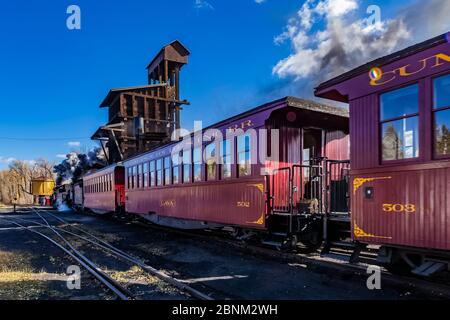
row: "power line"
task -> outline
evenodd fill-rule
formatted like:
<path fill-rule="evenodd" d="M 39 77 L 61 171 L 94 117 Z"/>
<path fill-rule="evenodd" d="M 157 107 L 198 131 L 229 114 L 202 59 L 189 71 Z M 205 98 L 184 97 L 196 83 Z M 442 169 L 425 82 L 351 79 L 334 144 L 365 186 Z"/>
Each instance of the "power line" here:
<path fill-rule="evenodd" d="M 91 138 L 89 137 L 83 137 L 63 138 L 25 138 L 5 137 L 0 137 L 0 140 L 20 141 L 64 141 L 83 140 L 91 140 Z"/>

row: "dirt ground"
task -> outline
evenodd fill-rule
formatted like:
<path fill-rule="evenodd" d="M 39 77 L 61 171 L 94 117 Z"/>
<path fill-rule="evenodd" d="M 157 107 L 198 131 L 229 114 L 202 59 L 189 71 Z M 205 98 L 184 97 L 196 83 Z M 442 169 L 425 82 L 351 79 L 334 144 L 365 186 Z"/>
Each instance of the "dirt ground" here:
<path fill-rule="evenodd" d="M 58 214 L 68 221 L 93 232 L 120 249 L 137 257 L 154 267 L 182 280 L 202 292 L 216 299 L 233 299 L 256 300 L 276 299 L 299 300 L 363 300 L 381 299 L 392 300 L 449 298 L 432 291 L 417 290 L 410 286 L 393 286 L 382 281 L 382 290 L 369 290 L 366 285 L 367 275 L 356 273 L 341 272 L 331 268 L 321 268 L 307 264 L 286 262 L 249 254 L 219 242 L 197 237 L 192 237 L 133 223 L 125 222 L 67 212 Z M 83 274 L 82 290 L 68 290 L 66 283 L 66 267 L 74 263 L 55 247 L 51 246 L 28 231 L 2 230 L 0 234 L 0 299 L 113 299 L 112 295 L 88 274 Z M 138 268 L 130 266 L 80 243 L 76 245 L 97 264 L 108 271 L 117 280 L 125 284 L 142 299 L 188 299 L 189 297 L 157 279 L 141 272 Z M 0 219 L 0 231 L 5 225 Z"/>

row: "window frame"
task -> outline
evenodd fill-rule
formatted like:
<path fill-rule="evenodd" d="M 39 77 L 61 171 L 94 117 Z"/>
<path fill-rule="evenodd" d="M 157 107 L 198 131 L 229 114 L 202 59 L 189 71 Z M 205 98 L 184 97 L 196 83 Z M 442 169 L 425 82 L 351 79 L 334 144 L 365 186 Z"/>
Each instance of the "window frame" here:
<path fill-rule="evenodd" d="M 172 166 L 171 173 L 171 181 L 173 185 L 177 185 L 182 184 L 182 176 L 180 172 L 180 168 L 181 168 L 183 163 L 182 158 L 182 154 L 180 151 L 177 156 L 178 156 L 176 163 L 173 158 L 172 156 L 171 158 L 171 162 Z M 177 177 L 177 181 L 175 183 L 175 176 Z M 176 176 L 175 174 L 176 171 Z"/>
<path fill-rule="evenodd" d="M 156 187 L 156 162 L 155 160 L 151 160 L 149 163 L 149 188 Z"/>
<path fill-rule="evenodd" d="M 236 136 L 236 159 L 236 174 L 237 178 L 244 178 L 251 177 L 253 174 L 252 155 L 252 149 L 253 137 L 251 133 L 249 132 L 244 132 L 246 133 Z M 250 143 L 248 152 L 249 156 L 250 173 L 249 174 L 241 175 L 240 170 L 241 165 L 240 162 L 240 154 L 242 153 L 247 154 L 247 149 L 243 152 L 239 152 L 239 139 L 242 137 L 247 137 L 247 135 L 250 139 Z"/>
<path fill-rule="evenodd" d="M 411 163 L 415 163 L 423 161 L 425 151 L 423 138 L 421 134 L 424 130 L 423 126 L 424 90 L 423 82 L 420 80 L 415 80 L 384 90 L 377 93 L 377 102 L 376 100 L 377 110 L 376 119 L 378 132 L 377 137 L 378 141 L 377 141 L 379 157 L 379 165 L 385 165 L 406 164 Z M 408 119 L 417 117 L 418 121 L 418 130 L 417 134 L 419 154 L 418 157 L 400 159 L 388 160 L 383 159 L 383 125 L 387 123 L 394 122 L 405 119 Z M 383 120 L 381 119 L 382 103 L 382 95 L 392 92 L 404 89 L 417 84 L 418 90 L 418 110 L 416 113 L 407 115 Z"/>
<path fill-rule="evenodd" d="M 142 180 L 143 188 L 145 189 L 149 187 L 149 162 L 147 161 L 148 162 L 144 162 L 142 166 L 143 170 L 142 176 L 143 182 Z"/>
<path fill-rule="evenodd" d="M 185 151 L 187 150 L 183 150 L 182 159 L 182 181 L 181 179 L 182 184 L 189 184 L 193 182 L 193 178 L 192 161 L 192 153 L 193 155 L 192 148 L 188 150 L 189 154 L 189 163 L 186 164 L 185 161 Z M 186 169 L 187 167 L 188 175 L 188 180 L 186 181 Z"/>
<path fill-rule="evenodd" d="M 220 151 L 220 158 L 221 162 L 219 168 L 220 166 L 220 179 L 223 180 L 228 180 L 233 178 L 233 157 L 235 157 L 235 153 L 236 145 L 235 138 L 237 137 L 231 137 L 228 139 L 223 139 L 221 143 L 220 144 L 219 153 Z M 229 176 L 224 176 L 224 169 L 225 165 L 229 165 L 229 169 L 230 171 Z M 225 154 L 223 153 L 224 149 L 224 143 L 228 143 L 229 145 L 229 154 Z M 230 163 L 228 164 L 225 163 L 225 159 L 228 155 L 230 158 Z"/>
<path fill-rule="evenodd" d="M 450 159 L 450 154 L 445 155 L 441 155 L 437 154 L 436 149 L 436 114 L 440 112 L 450 110 L 450 105 L 445 107 L 441 107 L 435 108 L 434 101 L 435 96 L 434 83 L 435 80 L 442 77 L 450 77 L 450 73 L 448 70 L 444 72 L 436 75 L 433 75 L 430 79 L 431 84 L 430 85 L 430 95 L 431 103 L 430 101 L 431 123 L 431 131 L 432 160 L 446 160 Z"/>
<path fill-rule="evenodd" d="M 202 157 L 204 148 L 203 145 L 202 146 L 195 148 L 192 149 L 192 183 L 198 183 L 203 181 L 203 169 L 204 165 Z M 195 151 L 198 150 L 200 158 L 199 162 L 195 162 Z M 196 175 L 196 168 L 200 168 L 200 172 L 198 178 Z"/>
<path fill-rule="evenodd" d="M 172 160 L 170 156 L 167 156 L 163 158 L 163 184 L 164 186 L 168 186 L 172 184 L 171 178 L 172 168 Z"/>
<path fill-rule="evenodd" d="M 156 172 L 155 176 L 156 178 L 156 182 L 155 186 L 158 187 L 160 187 L 164 185 L 164 179 L 163 175 L 164 169 L 164 165 L 163 160 L 165 158 L 160 158 L 155 160 L 155 168 Z M 158 169 L 158 163 L 160 163 L 160 169 Z M 158 182 L 159 179 L 159 184 Z"/>
<path fill-rule="evenodd" d="M 204 149 L 205 159 L 205 177 L 206 181 L 215 181 L 219 180 L 218 177 L 218 167 L 219 163 L 217 162 L 218 158 L 221 159 L 217 156 L 217 152 L 220 152 L 220 150 L 217 150 L 217 145 L 216 141 L 214 141 L 210 143 L 206 145 L 205 145 Z M 214 166 L 214 174 L 213 176 L 209 176 L 209 172 L 208 171 L 210 166 Z M 209 148 L 213 148 L 212 149 L 215 154 L 215 155 L 208 158 L 208 150 Z M 208 164 L 208 159 L 214 159 L 216 163 L 212 164 Z"/>

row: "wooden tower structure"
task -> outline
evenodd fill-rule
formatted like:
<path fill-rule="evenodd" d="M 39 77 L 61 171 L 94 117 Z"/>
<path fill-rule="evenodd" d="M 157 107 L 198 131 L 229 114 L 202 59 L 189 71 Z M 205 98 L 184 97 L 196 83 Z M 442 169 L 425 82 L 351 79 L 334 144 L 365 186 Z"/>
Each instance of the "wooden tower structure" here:
<path fill-rule="evenodd" d="M 162 143 L 170 141 L 173 131 L 180 128 L 180 113 L 183 105 L 188 105 L 188 101 L 180 99 L 180 71 L 183 66 L 188 63 L 188 57 L 191 53 L 180 42 L 176 40 L 162 48 L 147 67 L 148 85 L 114 89 L 110 91 L 101 104 L 99 108 L 109 108 L 109 119 L 107 124 L 99 128 L 91 138 L 100 142 L 110 163 L 121 161 L 140 153 L 148 151 Z"/>

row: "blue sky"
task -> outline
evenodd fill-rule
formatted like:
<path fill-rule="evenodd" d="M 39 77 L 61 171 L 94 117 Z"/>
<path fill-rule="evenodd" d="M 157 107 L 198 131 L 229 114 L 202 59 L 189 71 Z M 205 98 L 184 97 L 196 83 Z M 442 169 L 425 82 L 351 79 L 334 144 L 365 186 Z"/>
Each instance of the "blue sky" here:
<path fill-rule="evenodd" d="M 92 0 L 17 0 L 2 3 L 0 11 L 0 106 L 2 113 L 0 124 L 0 168 L 6 167 L 8 158 L 28 160 L 44 157 L 58 162 L 57 155 L 95 145 L 87 139 L 101 125 L 107 121 L 107 112 L 97 107 L 110 88 L 147 84 L 145 67 L 162 46 L 174 39 L 180 39 L 191 51 L 190 63 L 182 71 L 182 98 L 188 99 L 192 105 L 185 108 L 182 117 L 184 126 L 190 128 L 193 121 L 199 119 L 209 124 L 274 98 L 281 97 L 282 93 L 270 88 L 289 84 L 289 77 L 281 81 L 272 71 L 277 63 L 291 54 L 292 48 L 290 42 L 275 46 L 273 38 L 282 33 L 288 21 L 301 8 L 302 0 L 267 0 L 259 4 L 254 0 L 208 0 L 209 6 L 198 0 L 175 0 L 171 1 L 137 0 L 120 1 Z M 66 28 L 66 8 L 72 4 L 80 5 L 82 16 L 82 30 L 71 31 Z M 390 16 L 399 10 L 399 0 L 367 1 L 359 10 L 361 14 L 369 4 L 378 4 Z"/>

